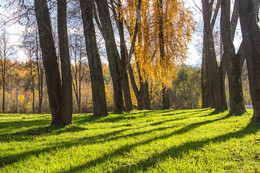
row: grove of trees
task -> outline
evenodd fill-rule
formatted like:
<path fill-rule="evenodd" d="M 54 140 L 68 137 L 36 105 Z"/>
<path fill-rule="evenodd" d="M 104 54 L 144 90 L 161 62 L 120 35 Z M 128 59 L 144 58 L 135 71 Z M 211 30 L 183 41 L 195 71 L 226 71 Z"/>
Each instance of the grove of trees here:
<path fill-rule="evenodd" d="M 203 20 L 203 36 L 202 65 L 201 69 L 184 65 L 183 62 L 187 56 L 188 45 L 195 25 L 191 11 L 185 7 L 185 2 L 180 0 L 56 0 L 47 0 L 23 1 L 10 1 L 6 8 L 17 7 L 18 11 L 12 21 L 18 22 L 25 27 L 26 31 L 23 35 L 23 45 L 16 49 L 24 51 L 28 57 L 26 62 L 10 61 L 15 49 L 8 42 L 8 38 L 4 28 L 0 40 L 1 95 L 2 112 L 30 112 L 35 113 L 50 112 L 52 116 L 52 125 L 67 125 L 72 123 L 72 112 L 93 112 L 93 116 L 107 116 L 109 111 L 119 112 L 130 111 L 135 108 L 140 109 L 199 108 L 214 108 L 218 110 L 225 110 L 229 108 L 230 114 L 240 114 L 246 111 L 244 98 L 245 91 L 242 78 L 245 73 L 245 63 L 248 74 L 250 91 L 254 113 L 253 119 L 260 121 L 260 31 L 258 22 L 259 0 L 234 0 L 201 0 L 201 9 Z M 237 51 L 234 45 L 235 33 L 240 20 L 242 33 L 241 44 Z M 221 51 L 218 59 L 215 39 L 216 25 L 220 26 Z M 11 105 L 11 100 L 16 100 Z"/>

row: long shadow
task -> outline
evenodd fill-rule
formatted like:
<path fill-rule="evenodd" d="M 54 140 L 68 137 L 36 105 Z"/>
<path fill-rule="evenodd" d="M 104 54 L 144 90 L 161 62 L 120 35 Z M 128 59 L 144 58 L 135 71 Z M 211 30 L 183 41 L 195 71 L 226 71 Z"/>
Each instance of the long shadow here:
<path fill-rule="evenodd" d="M 172 126 L 162 127 L 161 127 L 153 129 L 147 131 L 137 132 L 130 134 L 124 135 L 108 138 L 103 138 L 107 136 L 104 136 L 94 137 L 92 143 L 95 143 L 99 142 L 99 143 L 103 142 L 107 141 L 106 142 L 114 140 L 117 140 L 122 138 L 131 137 L 139 135 L 142 135 L 154 132 L 155 131 L 159 131 L 166 130 L 166 129 L 178 127 L 178 125 L 170 125 Z M 183 118 L 179 118 L 164 120 L 160 121 L 150 124 L 145 125 L 140 127 L 130 128 L 125 130 L 125 131 L 129 130 L 138 129 L 144 128 L 148 126 L 157 126 L 166 123 L 179 121 L 180 120 L 187 119 L 190 117 L 181 117 Z M 213 122 L 217 120 L 220 120 L 225 119 L 229 116 L 225 116 L 225 117 L 217 119 L 205 121 L 206 122 L 200 122 L 191 124 L 186 127 L 182 128 L 182 130 L 180 130 L 175 134 L 180 134 L 189 131 L 191 127 L 195 128 L 201 125 L 202 124 Z M 82 138 L 82 140 L 87 140 L 90 138 L 86 137 L 88 138 Z"/>
<path fill-rule="evenodd" d="M 35 124 L 40 125 L 46 125 L 50 124 L 51 120 L 43 119 L 45 120 L 30 120 L 22 121 L 24 120 L 18 121 L 4 122 L 0 122 L 0 128 L 11 127 L 9 126 L 14 127 L 17 129 L 17 128 L 30 127 L 35 126 Z"/>
<path fill-rule="evenodd" d="M 48 153 L 55 150 L 63 148 L 69 148 L 73 146 L 83 145 L 92 143 L 99 143 L 107 141 L 117 140 L 121 138 L 135 136 L 150 133 L 154 131 L 163 130 L 165 130 L 173 127 L 167 127 L 163 128 L 158 128 L 143 132 L 137 132 L 133 134 L 124 135 L 115 137 L 112 137 L 109 139 L 110 136 L 114 136 L 119 134 L 125 131 L 133 129 L 133 128 L 122 129 L 120 130 L 107 133 L 104 133 L 99 135 L 82 138 L 78 140 L 74 141 L 64 142 L 58 143 L 54 143 L 55 146 L 47 147 L 42 149 L 34 150 L 29 151 L 4 157 L 0 158 L 0 167 L 4 167 L 3 166 L 12 164 L 29 157 L 33 155 L 37 156 L 41 154 Z M 127 151 L 139 145 L 145 144 L 151 142 L 155 140 L 163 139 L 171 136 L 175 134 L 179 134 L 184 133 L 197 127 L 201 125 L 211 123 L 219 120 L 224 119 L 227 117 L 222 117 L 222 118 L 191 124 L 185 127 L 166 136 L 161 137 L 157 137 L 147 140 L 146 141 L 134 144 L 125 146 L 117 150 L 111 154 L 109 155 L 119 155 L 121 154 L 120 150 L 127 150 Z M 105 157 L 98 160 L 101 160 L 96 163 L 100 163 L 104 161 L 108 157 Z M 99 140 L 98 142 L 98 139 L 105 139 L 103 140 Z M 91 161 L 92 162 L 90 163 L 95 162 L 97 161 Z"/>
<path fill-rule="evenodd" d="M 89 144 L 100 143 L 108 141 L 117 140 L 121 138 L 134 136 L 143 134 L 147 133 L 151 133 L 152 131 L 168 129 L 166 128 L 160 128 L 151 130 L 144 132 L 138 132 L 133 134 L 125 135 L 114 137 L 109 138 L 110 136 L 114 136 L 119 134 L 123 132 L 129 130 L 136 129 L 138 128 L 129 128 L 125 129 L 122 129 L 107 133 L 103 133 L 99 135 L 81 138 L 81 139 L 74 141 L 64 142 L 56 143 L 52 144 L 55 146 L 47 147 L 37 150 L 33 150 L 29 151 L 0 158 L 0 167 L 1 167 L 15 163 L 21 160 L 29 157 L 33 155 L 39 156 L 38 155 L 46 153 L 59 149 L 65 148 L 69 148 L 73 146 L 76 146 Z M 143 127 L 138 127 L 141 128 L 145 128 Z"/>
<path fill-rule="evenodd" d="M 81 138 L 81 139 L 74 141 L 56 143 L 52 144 L 56 146 L 48 147 L 38 150 L 34 150 L 13 155 L 0 158 L 0 167 L 1 167 L 15 163 L 21 160 L 31 156 L 34 155 L 38 156 L 38 155 L 50 152 L 58 149 L 65 148 L 69 148 L 73 146 L 76 146 L 90 144 L 106 142 L 116 140 L 127 137 L 131 137 L 145 134 L 150 133 L 154 131 L 165 130 L 169 128 L 173 128 L 173 126 L 171 127 L 162 127 L 142 132 L 138 132 L 130 134 L 118 136 L 115 136 L 123 132 L 130 130 L 141 128 L 145 128 L 145 126 L 140 126 L 142 127 L 132 128 L 122 129 L 107 133 L 103 133 L 99 135 Z"/>
<path fill-rule="evenodd" d="M 74 172 L 81 171 L 85 168 L 87 168 L 94 165 L 100 164 L 104 162 L 109 158 L 122 155 L 122 153 L 126 153 L 131 151 L 135 147 L 147 144 L 157 140 L 166 139 L 171 137 L 175 135 L 179 135 L 187 132 L 200 126 L 205 125 L 211 123 L 229 118 L 229 116 L 225 116 L 217 119 L 204 121 L 205 122 L 199 122 L 192 124 L 191 124 L 180 129 L 169 134 L 162 136 L 156 137 L 140 142 L 128 145 L 126 145 L 117 149 L 111 153 L 95 159 L 85 163 L 86 164 L 82 165 L 72 168 L 68 171 L 63 171 L 66 172 Z M 121 172 L 130 172 L 125 170 Z"/>
<path fill-rule="evenodd" d="M 223 113 L 227 110 L 219 110 L 215 109 L 215 110 L 210 113 L 211 114 L 205 115 L 200 116 L 202 117 L 207 117 L 216 115 L 222 113 Z M 229 115 L 231 115 L 230 113 Z"/>
<path fill-rule="evenodd" d="M 66 128 L 65 128 L 62 126 L 45 126 L 47 127 L 32 128 L 25 131 L 21 131 L 13 133 L 6 134 L 0 135 L 0 141 L 4 141 L 8 142 L 13 141 L 24 141 L 29 139 L 33 139 L 33 137 L 47 135 L 45 134 L 52 135 L 57 135 L 62 133 L 73 132 L 88 130 L 85 128 L 74 126 L 70 126 Z M 168 120 L 164 120 L 150 124 L 148 122 L 144 127 L 151 125 L 154 126 L 160 125 L 167 122 L 171 122 L 186 119 L 190 117 L 185 117 L 187 118 L 176 118 Z M 125 124 L 118 126 L 114 127 L 114 128 L 125 127 L 130 127 L 135 125 L 133 124 Z"/>
<path fill-rule="evenodd" d="M 33 128 L 23 131 L 21 131 L 13 133 L 0 135 L 0 141 L 14 141 L 12 140 L 18 141 L 22 141 L 30 139 L 36 136 L 51 135 L 57 135 L 62 133 L 75 132 L 86 130 L 85 128 L 75 126 L 71 126 L 64 128 L 64 126 L 48 126 L 44 127 Z"/>
<path fill-rule="evenodd" d="M 117 122 L 125 120 L 129 120 L 140 119 L 147 116 L 147 114 L 152 113 L 154 114 L 152 115 L 161 114 L 164 116 L 175 116 L 181 114 L 188 113 L 191 115 L 197 114 L 201 113 L 205 111 L 209 111 L 211 109 L 201 109 L 192 111 L 188 110 L 184 110 L 180 111 L 181 110 L 176 110 L 168 109 L 170 110 L 165 110 L 157 111 L 155 112 L 150 110 L 146 110 L 139 112 L 135 113 L 123 114 L 119 114 L 118 116 L 110 117 L 111 116 L 105 117 L 97 117 L 89 116 L 89 115 L 85 117 L 75 118 L 75 120 L 74 122 L 78 124 L 91 123 L 109 122 Z M 139 117 L 135 116 L 135 114 L 139 114 Z M 174 112 L 170 114 L 169 113 L 169 112 Z M 163 114 L 161 113 L 166 113 L 168 114 Z"/>
<path fill-rule="evenodd" d="M 206 139 L 202 141 L 194 141 L 188 142 L 176 147 L 173 147 L 159 154 L 156 154 L 145 160 L 143 160 L 138 163 L 134 165 L 126 166 L 121 167 L 114 171 L 112 172 L 119 172 L 117 173 L 128 171 L 132 172 L 133 170 L 137 171 L 138 170 L 146 171 L 149 168 L 155 166 L 157 162 L 163 161 L 169 157 L 173 158 L 177 158 L 192 150 L 197 150 L 202 147 L 210 143 L 217 143 L 224 142 L 232 138 L 242 138 L 247 135 L 258 132 L 260 127 L 260 123 L 252 122 L 247 125 L 247 127 L 239 131 L 235 132 L 233 132 L 213 138 Z"/>
<path fill-rule="evenodd" d="M 84 144 L 86 143 L 82 142 L 83 137 L 82 139 L 76 141 L 62 142 L 58 143 L 54 143 L 52 146 L 34 150 L 24 152 L 7 156 L 3 157 L 0 158 L 0 168 L 17 162 L 21 160 L 25 159 L 33 155 L 39 156 L 38 155 L 51 152 L 55 150 L 65 148 L 69 148 L 73 146 L 76 146 Z M 105 133 L 98 135 L 84 138 L 84 140 L 89 141 L 87 142 L 92 143 L 92 139 L 93 140 L 97 138 L 103 138 L 108 136 L 115 135 L 124 131 L 126 129 L 121 129 L 123 130 L 112 131 L 114 132 Z"/>

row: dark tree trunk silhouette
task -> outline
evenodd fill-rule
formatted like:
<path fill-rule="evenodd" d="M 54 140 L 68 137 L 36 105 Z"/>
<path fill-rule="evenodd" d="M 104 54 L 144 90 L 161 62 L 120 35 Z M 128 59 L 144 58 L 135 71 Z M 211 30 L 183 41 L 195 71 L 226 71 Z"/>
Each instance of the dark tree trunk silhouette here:
<path fill-rule="evenodd" d="M 212 29 L 214 22 L 211 22 L 211 12 L 212 4 L 210 4 L 208 0 L 202 0 L 203 17 L 204 25 L 204 43 L 204 47 L 205 49 L 203 53 L 204 59 L 206 62 L 207 70 L 210 69 L 210 71 L 207 71 L 207 79 L 209 89 L 209 94 L 212 94 L 212 90 L 214 94 L 214 108 L 218 109 L 219 110 L 226 110 L 227 108 L 224 83 L 225 67 L 225 59 L 222 59 L 220 67 L 218 67 L 214 45 L 214 41 Z M 202 72 L 205 74 L 205 71 Z M 203 78 L 202 81 L 204 80 Z"/>
<path fill-rule="evenodd" d="M 72 84 L 71 67 L 70 60 L 68 43 L 67 26 L 67 4 L 66 0 L 58 0 L 58 27 L 59 47 L 60 57 L 61 61 L 62 81 L 62 100 L 61 117 L 61 121 L 60 123 L 65 125 L 73 123 L 72 122 L 72 111 L 73 107 L 72 102 Z"/>
<path fill-rule="evenodd" d="M 260 31 L 259 27 L 257 23 L 256 7 L 253 1 L 254 0 L 238 0 L 239 11 L 240 21 L 242 32 L 243 40 L 245 41 L 246 51 L 246 56 L 248 72 L 249 77 L 250 91 L 253 106 L 254 114 L 252 119 L 254 119 L 258 121 L 260 121 L 260 70 Z"/>
<path fill-rule="evenodd" d="M 120 59 L 115 40 L 114 33 L 112 25 L 109 11 L 108 2 L 103 0 L 96 0 L 98 14 L 99 14 L 101 32 L 105 41 L 105 43 L 108 59 L 110 71 L 113 83 L 114 99 L 114 111 L 116 112 L 120 112 L 124 110 L 125 110 L 123 102 L 123 98 L 121 78 L 121 68 L 122 70 Z"/>
<path fill-rule="evenodd" d="M 57 60 L 58 60 L 55 50 L 55 46 L 54 44 L 51 26 L 50 17 L 46 0 L 36 0 L 34 1 L 35 5 L 35 9 L 38 26 L 40 42 L 41 50 L 42 50 L 43 62 L 45 70 L 46 79 L 50 106 L 52 117 L 52 125 L 58 125 L 60 124 L 61 112 L 62 92 L 61 94 L 61 84 L 59 68 Z"/>
<path fill-rule="evenodd" d="M 229 85 L 229 91 L 230 109 L 230 113 L 233 114 L 240 114 L 245 112 L 245 108 L 243 98 L 243 94 L 241 78 L 241 72 L 239 59 L 235 55 L 235 48 L 233 44 L 232 33 L 231 23 L 230 18 L 230 7 L 231 1 L 229 0 L 221 0 L 221 29 L 222 37 L 224 48 L 224 53 L 223 58 L 225 58 L 227 62 L 227 66 L 226 64 L 227 69 Z M 236 4 L 234 9 L 236 10 Z M 234 25 L 233 28 L 235 28 Z M 236 13 L 235 11 L 234 14 Z"/>
<path fill-rule="evenodd" d="M 126 66 L 127 58 L 127 52 L 125 40 L 124 35 L 124 26 L 121 14 L 119 11 L 118 16 L 118 27 L 120 38 L 120 45 L 121 61 L 122 67 L 124 67 Z M 124 97 L 125 106 L 128 111 L 132 110 L 133 108 L 131 96 L 129 82 L 128 78 L 128 74 L 125 72 L 121 78 L 122 84 L 122 86 Z M 121 6 L 121 1 L 119 0 L 118 3 L 118 7 L 120 10 Z"/>
<path fill-rule="evenodd" d="M 159 18 L 159 36 L 158 34 L 159 40 L 160 54 L 161 62 L 164 63 L 165 53 L 165 45 L 163 29 L 163 13 L 162 15 L 163 9 L 163 1 L 161 0 L 160 1 L 158 4 L 158 9 L 160 9 L 159 12 L 160 10 L 159 16 L 160 20 Z M 170 107 L 170 103 L 169 99 L 168 90 L 166 86 L 163 86 L 162 94 L 163 100 L 163 109 L 169 109 Z"/>
<path fill-rule="evenodd" d="M 97 45 L 96 38 L 95 28 L 93 20 L 93 11 L 94 1 L 92 0 L 80 0 L 80 4 L 81 8 L 83 22 L 84 28 L 84 33 L 86 42 L 86 46 L 89 64 L 91 80 L 92 90 L 93 104 L 93 108 L 94 116 L 105 116 L 108 114 L 107 111 L 107 107 L 105 95 L 105 89 L 103 75 L 102 70 L 102 66 L 101 62 Z"/>
<path fill-rule="evenodd" d="M 208 50 L 207 48 L 206 50 L 206 39 L 205 32 L 204 30 L 203 43 L 203 52 L 202 59 L 201 76 L 201 80 L 202 98 L 202 108 L 206 108 L 210 107 L 214 108 L 215 106 L 214 93 L 212 81 L 210 75 L 211 77 L 211 67 L 208 56 L 209 55 Z"/>

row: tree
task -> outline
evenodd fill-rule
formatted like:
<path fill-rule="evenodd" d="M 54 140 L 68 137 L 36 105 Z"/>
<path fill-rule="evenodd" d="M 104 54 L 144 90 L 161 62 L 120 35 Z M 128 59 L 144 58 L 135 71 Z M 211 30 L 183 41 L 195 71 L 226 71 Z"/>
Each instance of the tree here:
<path fill-rule="evenodd" d="M 260 29 L 258 24 L 257 23 L 257 17 L 256 12 L 255 12 L 257 7 L 254 3 L 258 2 L 257 1 L 251 0 L 243 1 L 245 0 L 238 0 L 239 13 L 243 39 L 245 41 L 246 47 L 246 56 L 248 71 L 250 88 L 250 92 L 252 100 L 253 107 L 254 113 L 252 120 L 253 119 L 260 121 L 260 79 L 259 80 L 260 74 L 260 40 Z"/>
<path fill-rule="evenodd" d="M 111 21 L 108 4 L 107 0 L 96 0 L 98 14 L 99 14 L 100 23 L 100 27 L 102 35 L 105 41 L 105 43 L 108 59 L 110 70 L 111 76 L 113 81 L 114 101 L 114 111 L 116 112 L 120 112 L 124 110 L 125 110 L 124 104 L 123 103 L 123 99 L 121 77 L 121 66 L 120 58 L 115 40 L 113 28 Z"/>
<path fill-rule="evenodd" d="M 129 84 L 127 71 L 128 71 L 130 78 L 131 83 L 137 100 L 138 108 L 140 111 L 144 108 L 146 109 L 150 109 L 149 93 L 145 91 L 148 89 L 148 84 L 146 81 L 147 87 L 144 87 L 144 82 L 141 78 L 139 71 L 139 66 L 137 65 L 140 88 L 139 91 L 135 80 L 135 79 L 133 71 L 130 62 L 129 64 L 135 45 L 135 43 L 137 36 L 139 25 L 139 21 L 142 1 L 140 0 L 137 3 L 137 12 L 135 24 L 135 28 L 134 32 L 130 31 L 129 32 L 129 28 L 127 28 L 132 40 L 130 51 L 128 52 L 126 44 L 124 28 L 124 23 L 126 24 L 124 17 L 123 5 L 124 1 L 123 3 L 119 0 L 117 4 L 117 11 L 114 4 L 112 0 L 111 1 L 111 5 L 114 18 L 117 24 L 117 27 L 119 31 L 120 41 L 121 64 L 119 64 L 120 69 L 121 73 L 120 78 L 121 79 L 124 96 L 125 106 L 128 111 L 132 109 L 132 103 Z"/>
<path fill-rule="evenodd" d="M 191 33 L 193 29 L 193 21 L 191 18 L 191 13 L 184 6 L 183 2 L 175 0 L 173 1 L 156 0 L 150 1 L 146 0 L 142 2 L 140 25 L 140 29 L 138 31 L 138 37 L 134 48 L 135 62 L 139 64 L 141 76 L 142 76 L 144 81 L 148 79 L 148 75 L 154 80 L 158 80 L 163 84 L 164 108 L 169 108 L 169 99 L 167 95 L 167 87 L 170 86 L 172 80 L 176 74 L 177 66 L 184 60 L 186 56 L 187 44 L 190 39 Z M 124 19 L 128 19 L 130 20 L 125 20 L 126 24 L 132 38 L 135 30 L 135 21 L 138 7 L 138 3 L 136 1 L 126 0 L 125 5 L 123 9 L 124 13 Z"/>
<path fill-rule="evenodd" d="M 62 114 L 62 89 L 58 62 L 58 58 L 56 54 L 51 24 L 50 17 L 46 0 L 34 0 L 35 7 L 36 19 L 37 19 L 39 35 L 41 50 L 42 50 L 43 62 L 45 70 L 46 79 L 49 99 L 49 102 L 52 115 L 52 125 L 66 125 L 71 123 L 71 118 L 72 114 L 68 115 L 66 114 Z M 67 70 L 66 68 L 66 72 L 63 72 L 62 75 L 68 75 Z M 62 78 L 65 78 L 69 76 L 62 76 Z M 60 46 L 66 46 L 65 44 Z M 62 61 L 67 61 L 65 60 L 63 59 Z M 70 92 L 66 94 L 71 94 Z M 66 67 L 62 67 L 62 69 Z M 66 42 L 66 40 L 63 41 Z"/>
<path fill-rule="evenodd" d="M 213 16 L 213 19 L 211 20 L 212 13 L 211 11 L 213 7 L 213 1 L 206 0 L 202 0 L 202 6 L 204 26 L 203 39 L 203 45 L 202 80 L 202 93 L 207 93 L 202 96 L 203 100 L 204 103 L 207 99 L 209 101 L 210 105 L 203 103 L 203 107 L 207 107 L 210 106 L 215 108 L 219 110 L 223 110 L 227 109 L 227 105 L 226 100 L 224 83 L 225 69 L 225 61 L 222 59 L 219 67 L 217 62 L 215 50 L 213 32 L 213 27 L 215 23 L 216 17 L 218 12 L 219 6 L 215 9 L 215 12 Z M 218 0 L 218 4 L 220 5 L 220 0 Z"/>
<path fill-rule="evenodd" d="M 2 112 L 5 113 L 5 98 L 7 82 L 8 77 L 10 77 L 10 75 L 8 73 L 11 68 L 14 64 L 12 64 L 10 60 L 8 58 L 14 53 L 13 51 L 13 47 L 8 45 L 8 37 L 7 37 L 5 29 L 4 29 L 0 39 L 0 60 L 1 72 L 1 76 L 2 82 L 1 80 L 2 88 Z"/>
<path fill-rule="evenodd" d="M 111 0 L 111 5 L 113 10 L 112 11 L 114 12 L 113 15 L 115 19 L 118 24 L 118 28 L 120 39 L 120 48 L 121 66 L 124 67 L 125 67 L 127 62 L 127 54 L 128 54 L 125 40 L 124 25 L 123 17 L 122 12 L 122 7 L 121 0 L 118 0 L 117 5 L 117 14 L 116 12 L 113 1 Z M 132 110 L 133 108 L 130 91 L 129 80 L 127 72 L 124 72 L 121 77 L 123 93 L 124 94 L 124 98 L 125 106 L 128 111 Z"/>
<path fill-rule="evenodd" d="M 67 1 L 65 0 L 58 0 L 58 27 L 59 47 L 60 57 L 61 61 L 62 81 L 62 106 L 61 110 L 62 118 L 62 123 L 65 124 L 71 124 L 72 122 L 72 111 L 73 107 L 72 102 L 72 85 L 71 68 L 69 52 L 68 40 L 67 31 Z"/>
<path fill-rule="evenodd" d="M 224 53 L 223 57 L 224 61 L 226 58 L 227 65 L 226 63 L 229 85 L 229 91 L 230 109 L 230 113 L 233 114 L 240 114 L 245 112 L 245 108 L 243 98 L 243 94 L 241 78 L 242 68 L 241 70 L 240 60 L 238 56 L 236 56 L 235 52 L 235 48 L 233 44 L 234 33 L 233 35 L 232 32 L 232 24 L 234 29 L 238 19 L 237 9 L 237 5 L 235 1 L 234 14 L 232 17 L 233 21 L 236 20 L 233 25 L 230 20 L 230 11 L 231 1 L 229 0 L 221 0 L 221 27 L 222 39 L 224 47 Z"/>
<path fill-rule="evenodd" d="M 93 108 L 94 116 L 105 116 L 108 114 L 107 111 L 107 107 L 105 95 L 105 89 L 103 76 L 102 71 L 102 66 L 98 49 L 97 45 L 96 38 L 95 28 L 93 20 L 93 11 L 94 1 L 92 0 L 80 0 L 80 5 L 82 14 L 82 18 L 83 22 L 85 39 L 88 58 L 90 71 L 91 81 L 92 90 Z"/>

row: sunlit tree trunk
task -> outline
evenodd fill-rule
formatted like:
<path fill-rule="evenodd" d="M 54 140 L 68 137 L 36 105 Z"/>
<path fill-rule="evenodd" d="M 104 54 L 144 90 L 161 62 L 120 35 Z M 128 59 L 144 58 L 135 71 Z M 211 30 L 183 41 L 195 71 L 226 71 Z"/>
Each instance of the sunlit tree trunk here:
<path fill-rule="evenodd" d="M 203 53 L 204 58 L 205 58 L 207 65 L 207 70 L 210 69 L 210 73 L 206 72 L 208 76 L 207 77 L 209 84 L 210 90 L 209 94 L 210 93 L 211 95 L 213 90 L 214 96 L 214 108 L 215 108 L 219 110 L 226 110 L 227 108 L 226 98 L 225 94 L 224 79 L 223 75 L 225 75 L 225 70 L 224 72 L 225 66 L 225 60 L 223 59 L 221 60 L 221 64 L 219 68 L 216 59 L 216 55 L 214 45 L 214 41 L 212 29 L 211 16 L 210 10 L 212 6 L 210 4 L 208 0 L 202 0 L 203 17 L 204 25 L 204 42 L 205 50 Z"/>
<path fill-rule="evenodd" d="M 252 119 L 254 119 L 260 122 L 260 67 L 260 31 L 259 27 L 257 23 L 257 16 L 255 12 L 256 7 L 253 0 L 240 0 L 238 1 L 239 9 L 240 22 L 241 26 L 243 39 L 245 41 L 246 47 L 246 56 L 248 72 L 249 77 L 250 91 L 253 106 L 254 114 Z"/>
<path fill-rule="evenodd" d="M 245 108 L 243 98 L 243 94 L 241 78 L 241 72 L 239 59 L 235 56 L 235 50 L 232 39 L 231 25 L 230 16 L 230 7 L 231 1 L 229 0 L 221 0 L 221 29 L 222 37 L 224 48 L 224 53 L 223 58 L 226 58 L 227 64 L 227 69 L 229 85 L 229 91 L 230 109 L 230 113 L 233 114 L 240 114 L 245 112 Z"/>

